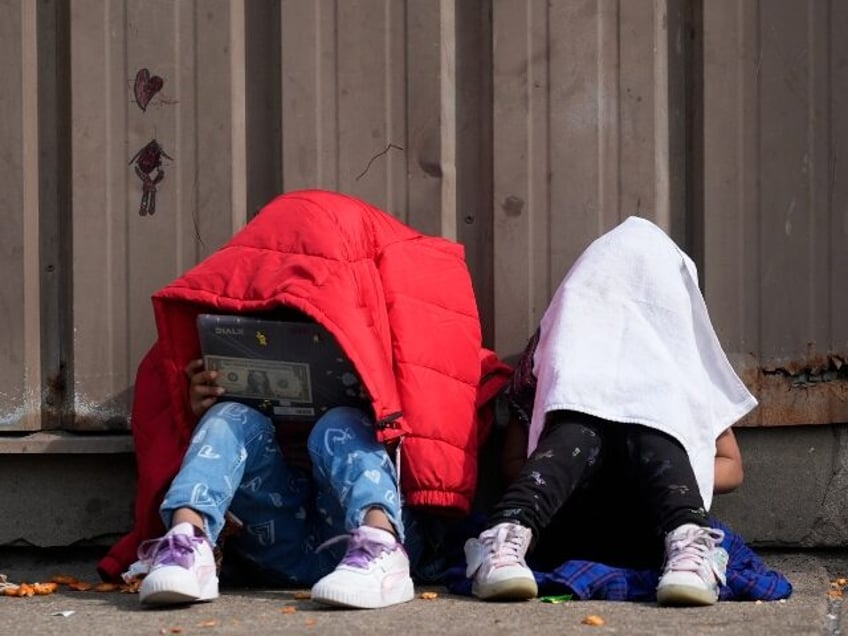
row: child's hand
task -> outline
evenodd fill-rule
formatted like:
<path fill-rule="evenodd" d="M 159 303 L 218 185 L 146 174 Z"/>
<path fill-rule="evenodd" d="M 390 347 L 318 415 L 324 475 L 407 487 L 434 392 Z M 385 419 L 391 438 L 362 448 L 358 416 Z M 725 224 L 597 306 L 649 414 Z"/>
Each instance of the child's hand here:
<path fill-rule="evenodd" d="M 202 359 L 191 360 L 185 368 L 185 372 L 189 379 L 189 397 L 190 407 L 194 415 L 200 417 L 216 402 L 218 397 L 224 393 L 224 389 L 216 385 L 217 371 L 212 370 L 208 371 L 204 369 L 204 364 Z"/>

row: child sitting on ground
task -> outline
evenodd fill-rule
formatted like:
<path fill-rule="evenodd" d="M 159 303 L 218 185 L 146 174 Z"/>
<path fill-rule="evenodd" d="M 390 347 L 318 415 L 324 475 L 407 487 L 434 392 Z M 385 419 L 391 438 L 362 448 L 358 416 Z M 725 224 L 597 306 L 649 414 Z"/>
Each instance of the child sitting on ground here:
<path fill-rule="evenodd" d="M 158 339 L 140 364 L 134 390 L 132 425 L 138 471 L 135 525 L 97 564 L 104 579 L 146 574 L 140 590 L 140 601 L 149 605 L 211 600 L 219 594 L 212 548 L 222 535 L 225 514 L 235 515 L 243 526 L 240 534 L 226 538 L 223 566 L 237 562 L 237 574 L 260 572 L 255 584 L 311 586 L 314 601 L 355 608 L 385 607 L 413 599 L 412 571 L 436 551 L 414 527 L 432 517 L 457 517 L 470 511 L 476 484 L 478 444 L 489 420 L 478 405 L 502 387 L 501 364 L 482 344 L 476 301 L 462 246 L 442 238 L 424 235 L 367 202 L 339 193 L 309 189 L 276 197 L 225 245 L 152 296 Z M 194 361 L 200 352 L 196 321 L 199 313 L 263 315 L 290 309 L 322 325 L 335 337 L 360 379 L 368 400 L 364 408 L 332 407 L 305 430 L 294 431 L 283 415 L 272 422 L 256 409 L 224 399 L 211 372 Z"/>
<path fill-rule="evenodd" d="M 520 361 L 505 393 L 514 416 L 506 434 L 505 453 L 521 456 L 505 460 L 508 486 L 489 518 L 487 530 L 465 544 L 468 577 L 472 579 L 472 594 L 484 600 L 533 598 L 537 595 L 537 583 L 524 558 L 530 548 L 534 566 L 542 570 L 570 559 L 583 559 L 623 567 L 663 569 L 656 592 L 658 603 L 669 605 L 705 605 L 715 603 L 725 575 L 727 554 L 720 546 L 724 533 L 712 527 L 707 514 L 714 493 L 729 492 L 743 481 L 741 456 L 730 426 L 757 405 L 755 400 L 732 369 L 713 330 L 698 285 L 694 263 L 655 224 L 633 216 L 593 243 L 581 256 L 561 284 Z"/>
<path fill-rule="evenodd" d="M 412 600 L 414 593 L 409 559 L 403 547 L 404 533 L 396 469 L 384 447 L 375 438 L 373 417 L 354 407 L 337 407 L 326 412 L 308 432 L 308 459 L 297 452 L 298 441 L 282 449 L 272 421 L 254 408 L 235 402 L 216 402 L 224 390 L 214 384 L 218 372 L 204 369 L 201 359 L 188 365 L 191 409 L 201 418 L 182 466 L 159 508 L 168 531 L 163 538 L 149 542 L 151 567 L 140 588 L 140 601 L 146 605 L 182 603 L 209 600 L 218 597 L 218 580 L 212 546 L 222 533 L 228 513 L 240 521 L 244 530 L 228 539 L 229 546 L 270 584 L 312 584 L 312 599 L 326 604 L 362 608 L 377 608 Z M 348 538 L 346 552 L 316 549 L 336 537 Z"/>

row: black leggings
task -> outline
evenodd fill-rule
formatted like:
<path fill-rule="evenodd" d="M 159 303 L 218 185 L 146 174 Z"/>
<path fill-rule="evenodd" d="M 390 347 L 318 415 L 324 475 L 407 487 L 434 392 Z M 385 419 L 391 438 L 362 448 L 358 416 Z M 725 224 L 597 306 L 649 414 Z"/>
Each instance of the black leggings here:
<path fill-rule="evenodd" d="M 641 425 L 616 423 L 573 411 L 557 411 L 548 414 L 547 423 L 536 449 L 528 459 L 517 478 L 506 490 L 490 517 L 489 526 L 511 519 L 532 529 L 535 542 L 533 557 L 550 567 L 568 559 L 588 559 L 628 567 L 656 567 L 663 561 L 663 534 L 685 523 L 708 526 L 707 515 L 687 453 L 675 439 L 664 433 Z"/>

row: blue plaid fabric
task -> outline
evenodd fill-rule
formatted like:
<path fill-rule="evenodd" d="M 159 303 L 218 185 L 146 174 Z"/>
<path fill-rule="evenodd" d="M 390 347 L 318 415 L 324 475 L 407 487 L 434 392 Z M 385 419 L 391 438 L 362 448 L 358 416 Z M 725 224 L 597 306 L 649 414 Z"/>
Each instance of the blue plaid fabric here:
<path fill-rule="evenodd" d="M 656 587 L 661 573 L 657 570 L 637 570 L 608 566 L 600 563 L 580 560 L 570 560 L 550 572 L 534 572 L 539 588 L 540 596 L 570 593 L 578 600 L 599 600 L 645 602 L 656 602 Z M 725 538 L 721 545 L 727 550 L 729 557 L 727 569 L 727 584 L 720 587 L 720 601 L 773 601 L 788 598 L 792 592 L 792 584 L 781 574 L 767 568 L 761 559 L 749 548 L 741 537 L 716 520 L 712 520 L 712 526 L 725 531 Z M 465 564 L 448 570 L 445 583 L 452 594 L 471 595 L 471 581 L 465 577 Z"/>

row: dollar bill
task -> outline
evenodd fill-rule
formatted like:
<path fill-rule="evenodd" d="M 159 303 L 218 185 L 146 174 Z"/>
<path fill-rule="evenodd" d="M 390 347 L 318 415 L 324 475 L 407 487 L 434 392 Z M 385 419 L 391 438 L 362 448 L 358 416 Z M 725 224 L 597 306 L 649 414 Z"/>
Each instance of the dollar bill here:
<path fill-rule="evenodd" d="M 206 369 L 218 371 L 216 383 L 225 389 L 226 393 L 234 397 L 240 397 L 306 403 L 312 402 L 312 391 L 309 365 L 305 363 L 287 362 L 209 355 L 204 358 Z"/>

